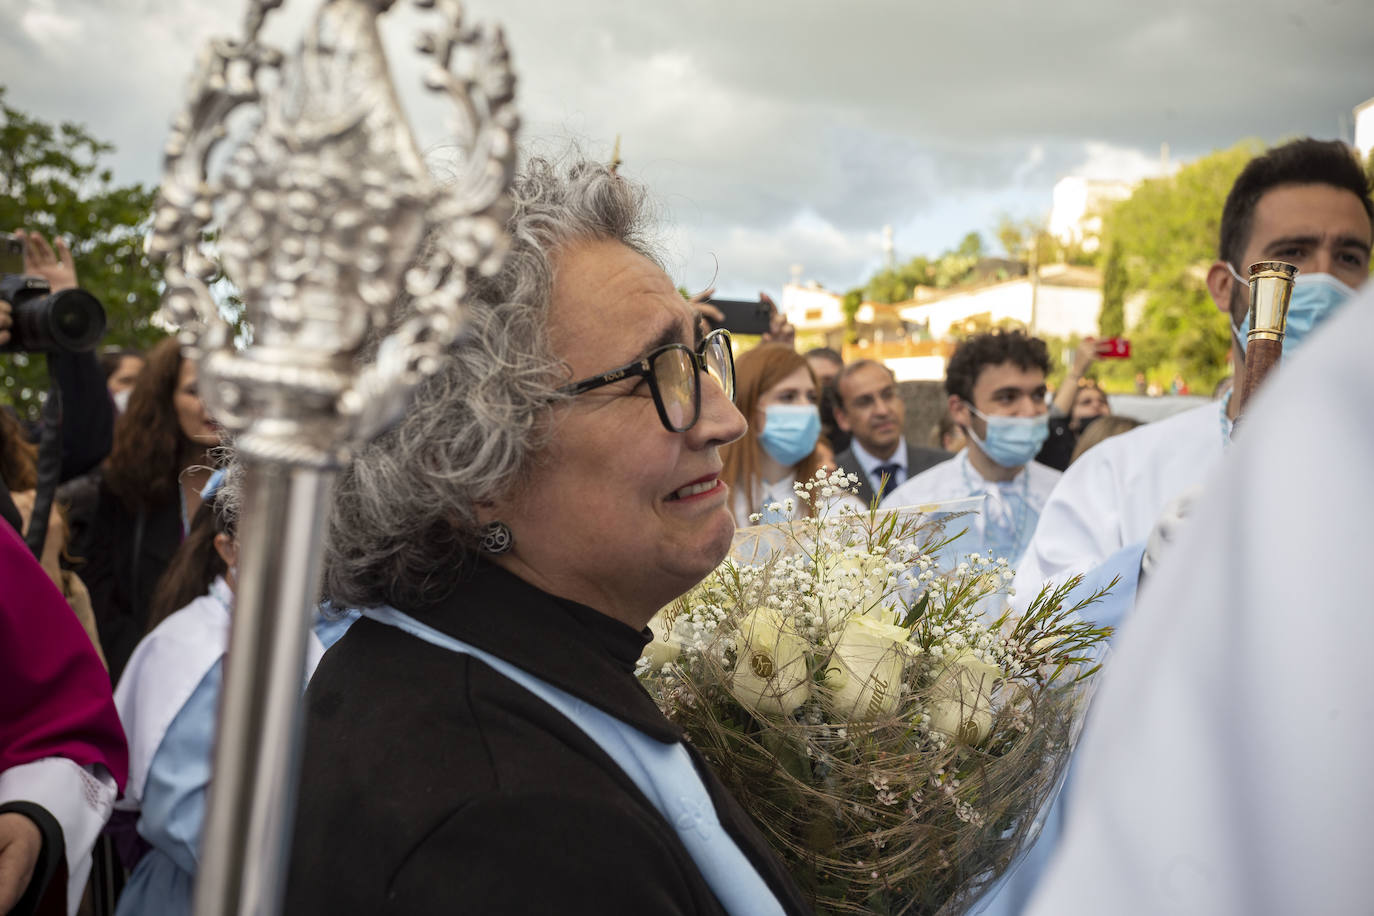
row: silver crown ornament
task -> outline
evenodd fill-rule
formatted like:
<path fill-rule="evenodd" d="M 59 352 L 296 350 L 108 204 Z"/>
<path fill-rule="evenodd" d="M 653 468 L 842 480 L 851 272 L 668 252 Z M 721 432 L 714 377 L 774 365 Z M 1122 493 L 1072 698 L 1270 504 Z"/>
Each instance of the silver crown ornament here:
<path fill-rule="evenodd" d="M 506 243 L 503 227 L 515 157 L 514 79 L 502 32 L 466 25 L 458 0 L 415 0 L 438 21 L 418 38 L 417 49 L 431 60 L 424 88 L 450 98 L 460 124 L 453 140 L 460 159 L 455 175 L 437 180 L 426 165 L 400 106 L 382 46 L 376 18 L 394 5 L 386 0 L 325 0 L 296 55 L 289 57 L 260 40 L 264 21 L 282 0 L 253 0 L 247 13 L 243 40 L 213 40 L 200 57 L 188 104 L 173 125 L 149 249 L 165 263 L 164 317 L 178 328 L 186 354 L 199 362 L 201 393 L 211 414 L 233 434 L 239 454 L 312 465 L 333 464 L 348 445 L 369 439 L 399 417 L 417 381 L 432 370 L 461 327 L 463 298 L 473 272 L 490 275 L 499 267 Z M 222 274 L 239 291 L 252 344 L 239 351 L 210 288 Z M 230 139 L 229 118 L 245 108 L 256 109 L 257 123 L 214 175 L 210 161 Z"/>
<path fill-rule="evenodd" d="M 497 271 L 507 246 L 504 227 L 515 160 L 514 80 L 502 32 L 466 24 L 458 0 L 414 0 L 427 25 L 416 46 L 428 60 L 423 86 L 451 102 L 458 123 L 450 147 L 458 153 L 442 181 L 430 173 L 401 108 L 377 26 L 395 0 L 324 0 L 291 56 L 263 41 L 263 25 L 282 0 L 250 0 L 241 40 L 213 40 L 199 58 L 187 105 L 173 124 L 149 247 L 165 264 L 164 318 L 176 326 L 184 352 L 198 363 L 200 393 L 211 414 L 228 430 L 242 468 L 237 595 L 224 676 L 211 787 L 194 900 L 196 916 L 272 916 L 281 910 L 302 725 L 300 703 L 311 617 L 319 594 L 320 557 L 333 477 L 354 447 L 381 433 L 402 414 L 416 385 L 437 367 L 462 327 L 464 297 L 473 278 Z M 239 341 L 211 291 L 226 280 L 241 299 L 247 342 Z"/>

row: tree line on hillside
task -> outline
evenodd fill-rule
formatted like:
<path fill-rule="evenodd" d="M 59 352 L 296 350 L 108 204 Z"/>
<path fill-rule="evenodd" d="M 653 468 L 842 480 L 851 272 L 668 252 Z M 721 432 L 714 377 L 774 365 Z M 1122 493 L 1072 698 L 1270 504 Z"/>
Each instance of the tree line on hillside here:
<path fill-rule="evenodd" d="M 1108 206 L 1101 214 L 1103 224 L 1092 253 L 1080 245 L 1066 247 L 1035 222 L 1018 222 L 1004 217 L 996 233 L 1009 258 L 1025 265 L 1064 262 L 1095 265 L 1101 271 L 1103 300 L 1099 322 L 1100 336 L 1130 337 L 1133 355 L 1128 359 L 1103 361 L 1093 371 L 1110 390 L 1133 390 L 1138 374 L 1165 388 L 1176 375 L 1186 379 L 1193 391 L 1206 392 L 1232 372 L 1229 361 L 1230 335 L 1227 319 L 1213 304 L 1205 286 L 1206 269 L 1216 257 L 1221 211 L 1228 191 L 1247 162 L 1266 147 L 1252 138 L 1188 163 L 1172 175 L 1143 180 L 1128 198 Z M 968 282 L 983 251 L 981 235 L 969 233 L 958 247 L 936 258 L 916 257 L 895 270 L 875 273 L 868 283 L 845 294 L 845 307 L 851 316 L 862 301 L 895 302 L 911 300 L 920 286 L 942 289 Z M 1051 353 L 1057 358 L 1072 351 L 1077 339 L 1051 339 Z M 1128 302 L 1138 309 L 1136 320 L 1127 327 Z M 1372 154 L 1365 166 L 1374 187 L 1374 158 Z"/>
<path fill-rule="evenodd" d="M 1131 337 L 1132 358 L 1098 364 L 1097 376 L 1115 390 L 1132 386 L 1138 372 L 1162 384 L 1179 374 L 1197 391 L 1207 390 L 1230 372 L 1228 322 L 1209 300 L 1204 281 L 1207 266 L 1215 257 L 1220 215 L 1226 194 L 1244 164 L 1264 146 L 1248 140 L 1185 165 L 1172 175 L 1143 181 L 1128 198 L 1106 209 L 1096 251 L 1062 244 L 1040 224 L 1003 217 L 994 233 L 1008 258 L 991 262 L 982 234 L 970 231 L 955 247 L 935 257 L 919 255 L 891 269 L 881 270 L 842 298 L 851 329 L 861 302 L 895 303 L 912 300 L 919 288 L 948 289 L 975 281 L 1023 274 L 1031 265 L 1064 261 L 1098 266 L 1102 273 L 1101 335 Z M 139 184 L 117 185 L 104 161 L 113 148 L 74 123 L 49 124 L 11 107 L 0 91 L 0 229 L 28 228 L 69 239 L 82 285 L 97 295 L 107 308 L 108 329 L 102 346 L 146 348 L 167 333 L 152 322 L 162 285 L 160 267 L 144 254 L 144 240 L 150 228 L 156 189 Z M 23 354 L 0 357 L 0 403 L 9 403 L 25 416 L 35 417 L 48 381 L 42 359 Z M 1054 356 L 1067 352 L 1077 341 L 1050 341 Z M 1139 320 L 1127 328 L 1127 304 L 1139 302 Z M 1374 155 L 1366 165 L 1374 184 Z"/>

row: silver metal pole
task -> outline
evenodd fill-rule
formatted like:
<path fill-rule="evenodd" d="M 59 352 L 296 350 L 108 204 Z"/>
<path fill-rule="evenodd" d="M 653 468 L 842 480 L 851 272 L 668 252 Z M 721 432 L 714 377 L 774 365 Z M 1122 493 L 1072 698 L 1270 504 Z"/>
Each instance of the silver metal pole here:
<path fill-rule="evenodd" d="M 413 0 L 431 25 L 415 45 L 430 60 L 423 85 L 452 102 L 455 119 L 444 180 L 431 176 L 400 106 L 375 20 L 397 0 L 327 0 L 293 56 L 265 44 L 258 33 L 283 0 L 249 0 L 242 39 L 213 41 L 200 58 L 187 105 L 173 125 L 149 250 L 165 260 L 163 314 L 176 326 L 187 355 L 199 363 L 201 398 L 228 431 L 244 471 L 238 528 L 240 582 L 225 668 L 218 737 L 195 896 L 195 916 L 276 916 L 288 874 L 301 730 L 301 697 L 308 628 L 316 602 L 332 478 L 354 450 L 385 430 L 402 414 L 416 385 L 438 368 L 461 327 L 463 302 L 472 278 L 498 269 L 508 241 L 503 230 L 515 160 L 514 80 L 501 32 L 464 23 L 461 0 Z M 240 348 L 212 292 L 223 276 L 240 294 L 252 344 Z M 253 133 L 228 156 L 218 155 L 231 116 L 245 106 L 259 110 Z"/>
<path fill-rule="evenodd" d="M 214 775 L 195 890 L 195 913 L 264 914 L 276 912 L 285 887 L 298 769 L 301 706 L 296 700 L 303 688 L 308 632 L 318 592 L 320 566 L 314 543 L 327 518 L 332 472 L 252 462 L 245 469 L 242 513 L 259 528 L 279 532 L 280 537 L 240 538 L 239 585 L 223 682 L 234 687 L 223 694 L 214 760 Z"/>

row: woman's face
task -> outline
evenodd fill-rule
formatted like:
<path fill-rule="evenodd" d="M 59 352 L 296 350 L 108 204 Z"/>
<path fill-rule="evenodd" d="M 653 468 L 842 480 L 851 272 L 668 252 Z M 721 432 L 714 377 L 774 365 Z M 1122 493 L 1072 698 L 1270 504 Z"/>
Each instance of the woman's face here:
<path fill-rule="evenodd" d="M 1101 416 L 1109 415 L 1111 411 L 1108 401 L 1104 393 L 1095 387 L 1085 386 L 1077 390 L 1070 414 L 1070 425 L 1080 429 L 1087 420 Z"/>
<path fill-rule="evenodd" d="M 197 372 L 193 360 L 183 359 L 181 365 L 173 399 L 180 429 L 184 437 L 197 445 L 212 446 L 220 444 L 219 427 L 211 418 L 198 395 Z"/>
<path fill-rule="evenodd" d="M 579 601 L 639 628 L 659 608 L 700 581 L 727 553 L 734 529 L 719 449 L 745 433 L 745 422 L 716 381 L 701 374 L 701 417 L 686 433 L 670 433 L 660 422 L 647 381 L 634 376 L 577 396 L 556 410 L 551 443 L 535 458 L 535 467 L 512 495 L 483 509 L 484 520 L 503 520 L 513 531 L 513 550 L 495 559 L 519 576 L 553 594 Z M 558 259 L 548 321 L 552 351 L 568 366 L 568 382 L 607 373 L 670 341 L 694 346 L 696 325 L 690 309 L 660 267 L 618 242 L 597 241 L 572 244 Z"/>
<path fill-rule="evenodd" d="M 757 430 L 761 432 L 765 425 L 764 415 L 767 407 L 775 404 L 796 406 L 817 404 L 818 394 L 815 383 L 807 367 L 800 367 L 763 392 L 759 397 L 754 420 Z"/>
<path fill-rule="evenodd" d="M 137 356 L 127 355 L 122 357 L 116 369 L 109 377 L 107 381 L 107 388 L 110 394 L 113 395 L 130 390 L 134 387 L 144 366 L 144 360 Z"/>

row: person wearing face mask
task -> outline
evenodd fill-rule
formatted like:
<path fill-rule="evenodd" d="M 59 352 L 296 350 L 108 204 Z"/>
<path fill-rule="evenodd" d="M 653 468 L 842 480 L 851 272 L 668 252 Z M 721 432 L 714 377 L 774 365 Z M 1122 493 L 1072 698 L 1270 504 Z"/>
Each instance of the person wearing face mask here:
<path fill-rule="evenodd" d="M 1045 342 L 1014 330 L 976 335 L 961 343 L 949 360 L 945 383 L 950 414 L 966 435 L 969 444 L 962 452 L 906 481 L 883 500 L 883 508 L 917 506 L 938 501 L 983 495 L 983 509 L 966 520 L 968 531 L 951 545 L 952 554 L 942 565 L 968 553 L 990 553 L 1016 565 L 1029 542 L 1042 508 L 1061 473 L 1033 461 L 1049 434 L 1046 377 L 1050 366 Z"/>
<path fill-rule="evenodd" d="M 1122 577 L 1110 599 L 1093 610 L 1099 623 L 1114 623 L 1133 606 L 1142 568 L 1153 566 L 1187 514 L 1187 498 L 1221 461 L 1229 444 L 1237 403 L 1226 394 L 1221 400 L 1145 426 L 1100 444 L 1071 466 L 1048 503 L 1014 585 L 1013 607 L 1024 606 L 1046 581 L 1062 581 L 1075 574 L 1088 574 L 1087 588 Z M 1298 268 L 1283 346 L 1285 359 L 1300 350 L 1314 329 L 1339 310 L 1368 276 L 1374 211 L 1364 171 L 1350 148 L 1341 142 L 1307 138 L 1276 147 L 1251 161 L 1236 179 L 1223 207 L 1217 260 L 1207 272 L 1208 290 L 1220 310 L 1229 317 L 1233 364 L 1243 372 L 1248 321 L 1248 268 L 1251 263 L 1270 259 L 1290 262 Z"/>
<path fill-rule="evenodd" d="M 1226 455 L 1237 410 L 1229 392 L 1218 401 L 1106 440 L 1074 461 L 1046 505 L 1029 551 L 1013 582 L 1012 610 L 1023 610 L 1045 585 L 1084 575 L 1075 598 L 1118 580 L 1108 596 L 1088 611 L 1098 625 L 1119 625 L 1134 609 L 1141 582 L 1157 569 L 1161 556 L 1186 528 L 1194 499 Z M 1311 331 L 1343 307 L 1351 291 L 1367 280 L 1374 227 L 1374 206 L 1361 164 L 1345 143 L 1307 138 L 1276 147 L 1251 161 L 1236 179 L 1223 207 L 1217 257 L 1207 273 L 1208 293 L 1230 320 L 1233 364 L 1243 373 L 1248 315 L 1248 288 L 1243 281 L 1252 262 L 1274 259 L 1293 263 L 1306 278 L 1295 284 L 1283 349 L 1285 360 L 1299 350 Z M 974 911 L 986 916 L 1022 912 L 1059 840 L 1061 817 L 1072 815 L 1072 808 L 1056 800 L 1039 839 L 1018 868 L 1007 875 L 987 906 Z"/>
<path fill-rule="evenodd" d="M 115 705 L 129 743 L 129 779 L 123 796 L 117 804 L 113 832 L 126 837 L 132 824 L 142 842 L 120 845 L 146 847 L 141 855 L 125 853 L 133 872 L 116 906 L 118 914 L 189 914 L 207 795 L 222 673 L 237 582 L 236 506 L 233 499 L 220 492 L 224 469 L 211 476 L 187 534 L 158 583 L 149 606 L 149 633 L 135 648 L 113 694 Z M 312 672 L 325 650 L 342 636 L 357 615 L 319 617 L 307 644 L 307 675 Z"/>
<path fill-rule="evenodd" d="M 743 437 L 722 449 L 722 480 L 730 487 L 732 512 L 739 527 L 758 523 L 750 518 L 760 514 L 764 523 L 797 518 L 815 510 L 815 506 L 794 498 L 793 483 L 809 480 L 824 463 L 824 454 L 819 447 L 821 422 L 818 406 L 819 389 L 813 372 L 805 358 L 787 345 L 767 343 L 748 351 L 736 360 L 736 406 L 749 421 L 749 428 Z M 791 511 L 767 508 L 791 500 Z"/>
<path fill-rule="evenodd" d="M 129 398 L 140 374 L 147 362 L 142 352 L 127 348 L 109 348 L 101 352 L 99 359 L 101 369 L 105 376 L 107 388 L 116 410 L 121 413 L 127 409 Z"/>
<path fill-rule="evenodd" d="M 1050 405 L 1050 436 L 1036 458 L 1039 462 L 1062 472 L 1068 467 L 1080 436 L 1089 422 L 1101 416 L 1109 415 L 1111 410 L 1107 397 L 1095 380 L 1086 377 L 1087 371 L 1098 358 L 1097 349 L 1099 341 L 1091 336 L 1081 340 Z"/>

